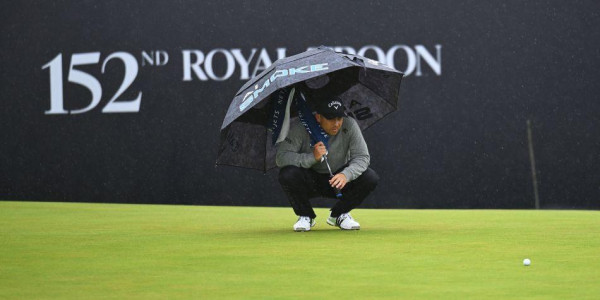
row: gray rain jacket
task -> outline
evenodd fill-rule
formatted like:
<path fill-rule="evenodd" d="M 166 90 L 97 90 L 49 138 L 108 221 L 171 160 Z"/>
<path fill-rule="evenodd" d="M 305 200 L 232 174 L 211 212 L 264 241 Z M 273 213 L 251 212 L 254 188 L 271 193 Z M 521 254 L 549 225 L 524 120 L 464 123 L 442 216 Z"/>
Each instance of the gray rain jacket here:
<path fill-rule="evenodd" d="M 341 171 L 346 177 L 348 182 L 358 178 L 368 167 L 370 163 L 370 157 L 367 146 L 357 122 L 353 119 L 345 116 L 343 123 L 337 135 L 329 137 L 328 158 L 332 172 L 338 170 L 347 164 L 349 165 Z M 276 163 L 279 168 L 290 165 L 305 168 L 310 168 L 319 173 L 329 173 L 326 164 L 315 160 L 312 149 L 310 146 L 310 137 L 303 125 L 297 120 L 290 125 L 290 129 L 286 138 L 277 145 Z"/>

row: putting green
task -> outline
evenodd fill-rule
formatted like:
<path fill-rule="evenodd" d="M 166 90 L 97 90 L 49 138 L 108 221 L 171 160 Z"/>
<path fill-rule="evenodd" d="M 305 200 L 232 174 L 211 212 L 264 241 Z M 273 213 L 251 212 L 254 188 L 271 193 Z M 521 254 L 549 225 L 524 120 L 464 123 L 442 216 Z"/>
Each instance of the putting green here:
<path fill-rule="evenodd" d="M 228 298 L 251 299 L 284 299 L 309 297 L 315 299 L 417 298 L 428 299 L 518 299 L 598 299 L 600 292 L 600 213 L 596 211 L 471 210 L 393 210 L 357 209 L 352 214 L 362 227 L 361 231 L 342 231 L 326 224 L 327 209 L 317 209 L 317 225 L 309 232 L 293 233 L 292 226 L 296 219 L 291 208 L 223 207 L 17 202 L 0 202 L 0 298 L 15 299 L 73 298 L 156 299 L 188 298 L 199 299 Z M 531 258 L 531 267 L 522 266 L 523 258 Z"/>

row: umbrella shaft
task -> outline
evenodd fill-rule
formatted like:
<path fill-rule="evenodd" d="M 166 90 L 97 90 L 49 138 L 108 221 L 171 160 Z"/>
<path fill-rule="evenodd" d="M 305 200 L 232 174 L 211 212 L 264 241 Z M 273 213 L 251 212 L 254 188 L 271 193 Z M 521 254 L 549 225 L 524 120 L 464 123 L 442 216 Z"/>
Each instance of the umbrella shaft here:
<path fill-rule="evenodd" d="M 330 177 L 333 177 L 333 173 L 332 172 L 326 155 L 323 155 L 324 160 L 326 164 L 330 174 Z M 337 198 L 341 198 L 342 197 L 342 193 L 340 189 L 334 187 L 334 190 Z"/>
<path fill-rule="evenodd" d="M 325 155 L 323 155 L 323 157 L 325 161 L 327 167 L 331 176 L 332 178 L 333 176 L 333 175 L 332 171 L 328 162 L 327 156 Z"/>

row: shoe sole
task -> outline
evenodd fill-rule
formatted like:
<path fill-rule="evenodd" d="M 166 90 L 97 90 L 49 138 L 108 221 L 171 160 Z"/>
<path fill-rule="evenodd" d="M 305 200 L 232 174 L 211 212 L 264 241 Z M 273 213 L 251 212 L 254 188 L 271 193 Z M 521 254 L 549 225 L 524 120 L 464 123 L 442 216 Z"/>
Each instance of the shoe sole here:
<path fill-rule="evenodd" d="M 357 226 L 353 227 L 348 229 L 339 227 L 341 228 L 339 229 L 346 230 L 360 230 L 360 226 L 357 227 Z"/>
<path fill-rule="evenodd" d="M 344 228 L 343 228 L 339 226 L 334 223 L 332 223 L 328 218 L 327 223 L 327 224 L 333 226 L 338 227 L 343 230 L 360 230 L 360 226 L 356 226 L 348 229 Z"/>
<path fill-rule="evenodd" d="M 310 228 L 311 228 L 315 226 L 316 224 L 316 222 L 315 222 L 307 229 L 303 228 L 295 229 L 294 227 L 294 231 L 297 232 L 304 232 L 312 230 Z"/>

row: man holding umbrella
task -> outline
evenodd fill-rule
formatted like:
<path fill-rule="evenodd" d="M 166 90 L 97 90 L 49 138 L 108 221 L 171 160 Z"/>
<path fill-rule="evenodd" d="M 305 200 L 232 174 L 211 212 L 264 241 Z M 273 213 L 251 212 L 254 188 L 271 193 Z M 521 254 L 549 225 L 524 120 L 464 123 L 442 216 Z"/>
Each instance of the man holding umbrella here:
<path fill-rule="evenodd" d="M 288 57 L 280 59 L 242 86 L 231 102 L 222 124 L 218 155 L 216 164 L 242 167 L 261 170 L 265 173 L 276 166 L 280 168 L 279 180 L 299 220 L 294 226 L 295 231 L 308 231 L 315 223 L 316 216 L 310 202 L 311 198 L 321 196 L 339 199 L 331 210 L 327 223 L 346 230 L 359 229 L 360 225 L 348 213 L 360 204 L 377 185 L 378 176 L 369 166 L 370 156 L 361 132 L 397 109 L 402 73 L 377 61 L 359 55 L 340 53 L 323 46 Z M 314 117 L 309 104 L 317 111 Z M 344 112 L 345 107 L 349 108 L 348 117 Z"/>
<path fill-rule="evenodd" d="M 280 168 L 279 181 L 290 202 L 295 214 L 299 216 L 298 220 L 292 228 L 296 231 L 309 231 L 315 224 L 316 215 L 310 202 L 310 198 L 317 197 L 338 198 L 337 202 L 332 208 L 327 223 L 345 230 L 359 230 L 361 225 L 352 218 L 349 212 L 360 204 L 375 188 L 380 177 L 369 167 L 370 157 L 367 146 L 357 122 L 345 114 L 342 102 L 338 97 L 317 102 L 315 118 L 325 133 L 329 136 L 327 145 L 320 141 L 311 147 L 309 134 L 303 125 L 299 122 L 290 125 L 289 132 L 284 140 L 277 145 L 276 164 Z"/>

